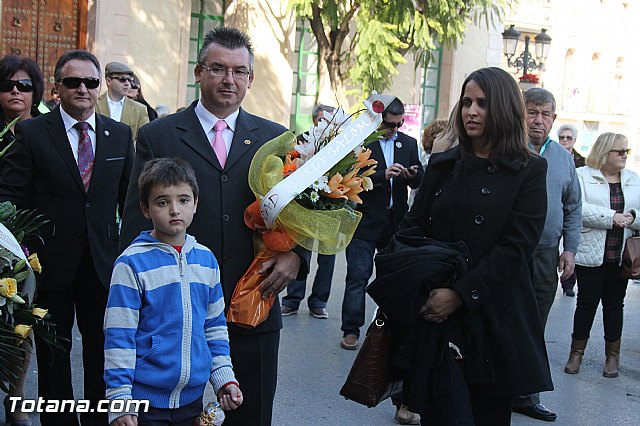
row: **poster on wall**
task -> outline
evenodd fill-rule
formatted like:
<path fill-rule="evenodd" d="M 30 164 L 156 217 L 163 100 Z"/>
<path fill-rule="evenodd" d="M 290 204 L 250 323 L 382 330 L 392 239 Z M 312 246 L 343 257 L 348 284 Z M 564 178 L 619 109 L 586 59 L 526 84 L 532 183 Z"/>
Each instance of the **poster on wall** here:
<path fill-rule="evenodd" d="M 399 129 L 404 133 L 416 139 L 419 145 L 421 139 L 422 105 L 409 104 L 405 104 L 404 125 Z"/>

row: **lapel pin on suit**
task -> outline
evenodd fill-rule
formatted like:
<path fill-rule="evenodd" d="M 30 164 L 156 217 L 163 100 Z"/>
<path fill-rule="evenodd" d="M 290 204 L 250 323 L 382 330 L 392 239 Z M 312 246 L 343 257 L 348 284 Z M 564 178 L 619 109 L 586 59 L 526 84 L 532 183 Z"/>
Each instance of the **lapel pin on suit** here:
<path fill-rule="evenodd" d="M 244 142 L 245 145 L 250 145 L 252 143 L 251 140 L 247 139 L 245 139 Z"/>
<path fill-rule="evenodd" d="M 402 148 L 402 143 L 399 141 L 397 141 L 396 144 L 395 144 L 398 149 Z"/>
<path fill-rule="evenodd" d="M 104 130 L 104 134 L 105 136 L 109 136 L 110 134 L 111 133 L 107 130 Z"/>

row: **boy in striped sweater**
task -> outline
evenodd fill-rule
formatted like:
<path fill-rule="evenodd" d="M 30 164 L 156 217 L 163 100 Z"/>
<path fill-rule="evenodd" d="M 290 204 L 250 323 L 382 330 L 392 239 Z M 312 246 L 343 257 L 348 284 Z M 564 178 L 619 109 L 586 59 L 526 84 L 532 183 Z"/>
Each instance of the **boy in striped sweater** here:
<path fill-rule="evenodd" d="M 232 369 L 218 262 L 210 250 L 196 242 L 194 237 L 185 234 L 197 209 L 198 187 L 193 169 L 184 160 L 163 158 L 147 162 L 139 179 L 141 208 L 146 218 L 152 220 L 154 230 L 142 232 L 115 262 L 105 317 L 105 368 L 106 398 L 112 401 L 108 419 L 112 426 L 133 426 L 137 424 L 192 425 L 202 410 L 202 398 L 207 381 L 211 382 L 223 409 L 235 409 L 242 404 L 242 397 Z M 115 400 L 149 400 L 150 408 L 145 412 L 117 411 Z"/>

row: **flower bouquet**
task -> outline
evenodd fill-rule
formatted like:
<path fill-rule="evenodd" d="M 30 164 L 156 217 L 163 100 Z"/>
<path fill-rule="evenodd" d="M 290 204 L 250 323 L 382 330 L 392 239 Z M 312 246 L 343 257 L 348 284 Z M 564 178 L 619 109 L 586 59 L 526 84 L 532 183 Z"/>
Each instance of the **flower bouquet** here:
<path fill-rule="evenodd" d="M 518 80 L 522 83 L 530 83 L 537 84 L 539 83 L 539 79 L 537 75 L 526 73 L 528 74 L 523 74 Z"/>
<path fill-rule="evenodd" d="M 382 120 L 381 114 L 394 97 L 374 93 L 364 103 L 366 107 L 357 118 L 338 109 L 334 114 L 325 113 L 326 121 L 321 121 L 317 127 L 312 127 L 304 137 L 304 142 L 298 143 L 294 133 L 286 132 L 263 145 L 255 154 L 249 170 L 248 182 L 257 199 L 245 211 L 245 224 L 255 231 L 256 256 L 253 262 L 237 284 L 229 306 L 227 321 L 246 327 L 255 327 L 267 318 L 276 296 L 264 300 L 258 288 L 265 277 L 257 273 L 263 261 L 280 252 L 291 251 L 296 245 L 321 254 L 334 254 L 342 250 L 349 244 L 362 215 L 353 208 L 362 201 L 358 194 L 373 187 L 370 177 L 375 171 L 376 161 L 370 159 L 371 151 L 365 148 L 367 144 L 378 138 L 379 133 L 375 133 Z"/>
<path fill-rule="evenodd" d="M 31 345 L 30 330 L 38 334 L 43 340 L 56 349 L 65 350 L 60 343 L 61 338 L 56 335 L 54 325 L 48 311 L 32 304 L 36 284 L 34 273 L 42 270 L 37 254 L 30 254 L 22 242 L 24 238 L 33 235 L 39 227 L 49 222 L 32 210 L 17 210 L 15 206 L 9 202 L 2 202 L 0 206 L 0 361 L 0 388 L 8 392 L 5 382 L 11 383 L 18 379 L 18 372 L 23 371 L 24 359 L 31 354 L 24 348 L 23 341 Z"/>

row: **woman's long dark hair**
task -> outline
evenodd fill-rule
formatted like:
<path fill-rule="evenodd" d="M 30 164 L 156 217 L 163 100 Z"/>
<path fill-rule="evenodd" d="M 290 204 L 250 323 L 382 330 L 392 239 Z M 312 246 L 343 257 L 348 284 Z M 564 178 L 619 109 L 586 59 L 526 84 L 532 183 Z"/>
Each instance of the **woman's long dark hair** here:
<path fill-rule="evenodd" d="M 491 149 L 490 159 L 495 163 L 501 160 L 511 161 L 519 159 L 525 160 L 530 153 L 527 143 L 527 138 L 524 101 L 520 89 L 512 76 L 500 68 L 492 67 L 475 70 L 467 77 L 463 84 L 457 108 L 456 117 L 457 131 L 462 151 L 473 153 L 471 140 L 466 132 L 462 117 L 463 98 L 466 85 L 472 80 L 481 88 L 485 95 L 487 106 L 487 114 L 484 126 L 484 139 Z"/>
<path fill-rule="evenodd" d="M 17 72 L 21 70 L 27 73 L 32 82 L 33 88 L 33 104 L 30 112 L 32 116 L 39 115 L 38 106 L 42 100 L 44 93 L 44 78 L 39 66 L 33 59 L 26 57 L 22 57 L 14 55 L 8 55 L 0 59 L 0 80 L 9 80 Z"/>

